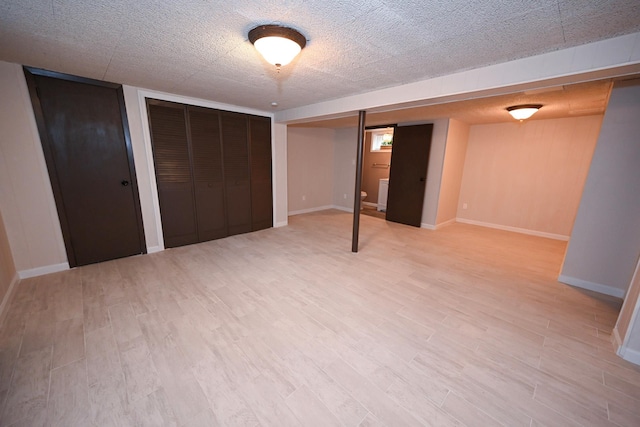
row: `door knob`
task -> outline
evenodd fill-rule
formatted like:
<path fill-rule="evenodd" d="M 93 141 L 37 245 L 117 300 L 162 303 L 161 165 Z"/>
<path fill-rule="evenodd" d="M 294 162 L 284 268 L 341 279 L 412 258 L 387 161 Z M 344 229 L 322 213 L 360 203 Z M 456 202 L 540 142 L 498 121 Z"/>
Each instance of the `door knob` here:
<path fill-rule="evenodd" d="M 122 186 L 127 186 L 129 185 L 129 181 L 127 180 L 122 180 L 121 183 Z"/>

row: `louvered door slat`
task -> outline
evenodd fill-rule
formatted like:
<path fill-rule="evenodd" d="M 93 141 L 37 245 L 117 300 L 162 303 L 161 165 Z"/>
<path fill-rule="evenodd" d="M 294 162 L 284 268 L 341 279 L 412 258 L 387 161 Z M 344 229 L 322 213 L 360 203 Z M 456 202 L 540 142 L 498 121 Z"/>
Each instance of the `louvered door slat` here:
<path fill-rule="evenodd" d="M 185 107 L 178 104 L 163 103 L 159 104 L 148 102 L 148 109 L 154 160 L 165 247 L 174 247 L 198 242 L 193 193 L 193 183 L 186 128 Z"/>
<path fill-rule="evenodd" d="M 253 231 L 271 227 L 273 222 L 272 193 L 271 124 L 269 118 L 257 117 L 251 117 L 250 122 L 251 177 L 251 194 L 252 228 Z"/>
<path fill-rule="evenodd" d="M 222 112 L 221 116 L 222 136 L 224 159 L 224 170 L 227 210 L 227 221 L 229 235 L 243 233 L 251 231 L 251 191 L 250 187 L 247 116 L 242 114 Z"/>
<path fill-rule="evenodd" d="M 199 241 L 205 241 L 227 236 L 222 156 L 220 134 L 219 114 L 216 110 L 193 107 L 188 107 L 194 177 L 196 209 L 198 224 L 198 233 Z"/>

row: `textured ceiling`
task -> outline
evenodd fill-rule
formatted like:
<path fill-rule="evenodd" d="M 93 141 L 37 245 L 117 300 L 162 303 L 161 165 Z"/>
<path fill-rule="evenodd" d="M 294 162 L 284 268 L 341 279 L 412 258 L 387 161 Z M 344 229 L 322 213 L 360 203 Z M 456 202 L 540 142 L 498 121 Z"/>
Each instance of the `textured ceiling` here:
<path fill-rule="evenodd" d="M 271 102 L 278 102 L 278 110 L 291 108 L 461 71 L 640 31 L 640 0 L 453 0 L 445 1 L 401 0 L 259 0 L 237 1 L 203 0 L 3 0 L 0 4 L 0 60 L 13 62 L 98 79 L 269 111 Z M 310 40 L 302 53 L 279 73 L 259 56 L 247 39 L 247 32 L 257 24 L 278 23 L 296 27 Z"/>

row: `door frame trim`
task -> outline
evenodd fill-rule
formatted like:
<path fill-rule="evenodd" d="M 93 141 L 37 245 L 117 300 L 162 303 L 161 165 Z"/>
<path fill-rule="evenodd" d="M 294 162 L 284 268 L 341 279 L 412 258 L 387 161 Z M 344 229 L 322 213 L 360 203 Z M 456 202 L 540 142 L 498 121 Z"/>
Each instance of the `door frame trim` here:
<path fill-rule="evenodd" d="M 35 76 L 41 76 L 115 89 L 120 110 L 128 167 L 131 180 L 132 197 L 134 198 L 134 211 L 139 232 L 138 236 L 141 252 L 146 255 L 147 251 L 139 194 L 138 184 L 133 155 L 131 136 L 127 116 L 122 85 L 114 83 L 81 77 L 32 67 L 23 66 L 26 81 L 44 156 L 57 210 L 69 265 L 72 269 L 77 263 L 72 241 L 66 212 L 63 201 L 61 188 L 58 181 L 57 172 L 43 114 L 36 83 Z"/>

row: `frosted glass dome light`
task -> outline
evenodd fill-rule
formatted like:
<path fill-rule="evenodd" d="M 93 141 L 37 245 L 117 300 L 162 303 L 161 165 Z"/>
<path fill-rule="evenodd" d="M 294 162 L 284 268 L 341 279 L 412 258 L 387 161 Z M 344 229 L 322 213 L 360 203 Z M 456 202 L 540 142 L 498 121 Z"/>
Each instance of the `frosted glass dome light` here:
<path fill-rule="evenodd" d="M 516 119 L 521 121 L 529 118 L 539 110 L 543 106 L 539 104 L 527 104 L 525 105 L 521 105 L 509 107 L 506 109 L 512 117 Z"/>
<path fill-rule="evenodd" d="M 306 46 L 306 39 L 302 34 L 292 28 L 276 25 L 261 25 L 251 30 L 248 35 L 249 39 L 259 53 L 264 57 L 266 61 L 274 65 L 279 69 L 282 66 L 289 64 L 300 52 Z"/>

